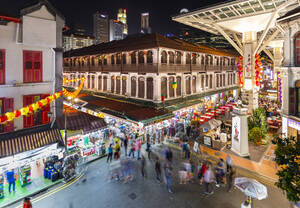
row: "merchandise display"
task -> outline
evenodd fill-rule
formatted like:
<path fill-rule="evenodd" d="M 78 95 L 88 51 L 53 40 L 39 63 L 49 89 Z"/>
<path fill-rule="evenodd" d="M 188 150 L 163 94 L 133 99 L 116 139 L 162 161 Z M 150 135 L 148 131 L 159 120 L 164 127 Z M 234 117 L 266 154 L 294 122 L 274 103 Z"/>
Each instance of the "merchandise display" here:
<path fill-rule="evenodd" d="M 0 198 L 3 198 L 4 196 L 4 177 L 2 173 L 0 176 Z"/>
<path fill-rule="evenodd" d="M 19 168 L 19 179 L 21 186 L 25 186 L 31 183 L 31 166 L 29 165 L 25 165 Z"/>

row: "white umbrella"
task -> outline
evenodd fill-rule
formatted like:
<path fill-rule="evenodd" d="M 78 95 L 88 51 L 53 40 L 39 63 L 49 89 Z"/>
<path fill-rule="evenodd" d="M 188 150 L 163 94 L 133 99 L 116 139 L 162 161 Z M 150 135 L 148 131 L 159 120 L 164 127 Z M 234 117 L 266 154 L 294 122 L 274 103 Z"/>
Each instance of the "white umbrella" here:
<path fill-rule="evenodd" d="M 267 189 L 264 185 L 253 179 L 251 179 L 244 177 L 238 177 L 240 178 L 235 178 L 234 185 L 248 196 L 252 198 L 254 198 L 260 200 L 267 198 Z"/>

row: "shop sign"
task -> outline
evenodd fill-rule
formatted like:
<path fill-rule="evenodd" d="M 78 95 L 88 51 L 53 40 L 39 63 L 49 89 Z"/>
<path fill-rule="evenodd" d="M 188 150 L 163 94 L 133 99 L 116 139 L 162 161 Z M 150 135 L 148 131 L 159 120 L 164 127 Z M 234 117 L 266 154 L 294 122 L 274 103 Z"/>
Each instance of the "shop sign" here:
<path fill-rule="evenodd" d="M 95 153 L 95 148 L 91 148 L 91 149 L 82 150 L 82 156 L 87 156 L 91 155 Z"/>
<path fill-rule="evenodd" d="M 204 144 L 208 146 L 211 146 L 211 137 L 207 136 L 204 136 Z"/>
<path fill-rule="evenodd" d="M 198 142 L 194 142 L 194 144 L 193 148 L 194 152 L 198 153 L 199 151 L 199 146 Z"/>
<path fill-rule="evenodd" d="M 300 122 L 290 119 L 288 119 L 288 126 L 299 131 L 300 131 Z"/>

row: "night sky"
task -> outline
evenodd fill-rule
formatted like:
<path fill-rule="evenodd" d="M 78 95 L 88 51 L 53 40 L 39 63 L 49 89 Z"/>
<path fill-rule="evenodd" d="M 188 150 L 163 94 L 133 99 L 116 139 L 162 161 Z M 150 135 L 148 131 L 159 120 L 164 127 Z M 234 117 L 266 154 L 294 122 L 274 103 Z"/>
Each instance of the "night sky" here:
<path fill-rule="evenodd" d="M 171 16 L 174 15 L 179 14 L 180 9 L 185 8 L 192 10 L 216 3 L 220 2 L 220 0 L 146 0 L 71 0 L 48 0 L 66 17 L 66 24 L 71 26 L 75 24 L 78 24 L 82 26 L 86 29 L 88 34 L 92 34 L 93 22 L 92 15 L 97 11 L 107 13 L 111 19 L 116 19 L 118 8 L 127 8 L 129 34 L 134 34 L 139 32 L 140 24 L 140 13 L 145 12 L 150 12 L 150 25 L 152 29 L 152 32 L 157 32 L 162 34 L 171 33 L 176 33 L 178 28 L 179 24 L 171 20 Z M 1 6 L 0 11 L 4 13 L 15 14 L 19 14 L 19 9 L 31 4 L 38 1 L 36 0 L 1 0 Z"/>

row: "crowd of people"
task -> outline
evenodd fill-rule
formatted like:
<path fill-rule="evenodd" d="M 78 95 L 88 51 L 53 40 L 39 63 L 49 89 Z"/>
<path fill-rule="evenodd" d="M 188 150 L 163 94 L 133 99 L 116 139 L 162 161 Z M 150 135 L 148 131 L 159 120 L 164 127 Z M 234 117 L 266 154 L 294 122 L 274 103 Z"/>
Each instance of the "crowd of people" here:
<path fill-rule="evenodd" d="M 216 187 L 220 187 L 224 183 L 226 177 L 227 189 L 229 192 L 232 188 L 232 184 L 234 172 L 232 168 L 232 161 L 229 155 L 226 159 L 226 167 L 223 158 L 215 165 L 208 161 L 204 160 L 196 160 L 191 158 L 191 154 L 190 147 L 187 141 L 184 142 L 182 146 L 182 158 L 184 161 L 179 166 L 178 176 L 176 175 L 175 166 L 178 166 L 174 163 L 173 152 L 170 147 L 163 148 L 160 154 L 152 150 L 151 142 L 147 140 L 143 153 L 141 152 L 142 148 L 142 141 L 138 138 L 133 142 L 127 138 L 122 139 L 124 140 L 114 139 L 107 149 L 107 163 L 109 163 L 110 175 L 110 179 L 123 180 L 125 184 L 133 180 L 140 172 L 140 176 L 144 179 L 148 178 L 147 169 L 146 167 L 153 166 L 155 173 L 155 177 L 158 183 L 165 183 L 168 192 L 173 193 L 172 182 L 178 178 L 179 184 L 196 183 L 201 185 L 204 184 L 205 188 L 205 194 L 212 194 L 212 184 L 216 182 Z M 122 157 L 120 157 L 121 147 L 123 147 L 124 151 Z M 147 166 L 148 163 L 151 164 Z"/>

